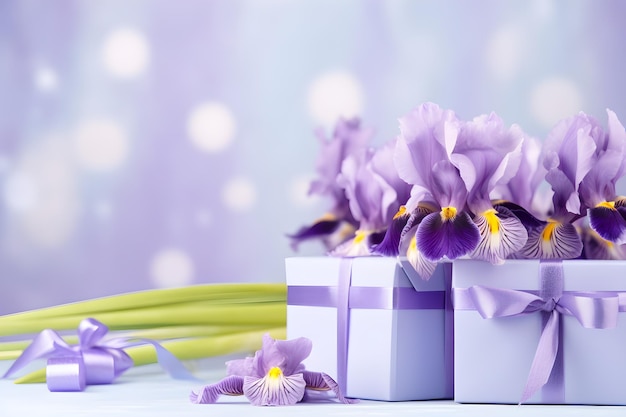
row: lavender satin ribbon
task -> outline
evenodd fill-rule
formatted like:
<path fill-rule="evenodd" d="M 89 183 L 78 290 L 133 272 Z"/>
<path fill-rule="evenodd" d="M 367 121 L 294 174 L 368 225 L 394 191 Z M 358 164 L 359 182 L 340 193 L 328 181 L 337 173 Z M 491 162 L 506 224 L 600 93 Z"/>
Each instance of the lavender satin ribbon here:
<path fill-rule="evenodd" d="M 157 342 L 149 339 L 116 338 L 106 341 L 101 341 L 108 331 L 108 327 L 95 319 L 89 318 L 80 322 L 78 329 L 79 345 L 68 345 L 55 330 L 46 329 L 39 333 L 32 342 L 15 361 L 2 378 L 9 377 L 34 360 L 47 357 L 46 378 L 47 384 L 50 391 L 82 391 L 86 385 L 108 384 L 124 372 L 133 366 L 133 361 L 123 349 L 134 346 L 145 344 L 149 344 L 155 347 L 159 364 L 173 377 L 177 379 L 195 379 L 175 356 Z"/>
<path fill-rule="evenodd" d="M 446 398 L 454 398 L 454 310 L 451 296 L 452 280 L 452 262 L 446 262 L 441 264 L 440 264 L 444 274 L 445 301 L 444 322 L 444 362 L 446 381 Z"/>
<path fill-rule="evenodd" d="M 337 381 L 342 392 L 347 393 L 347 368 L 349 345 L 350 306 L 350 291 L 352 276 L 352 258 L 341 258 L 338 283 L 337 318 Z"/>
<path fill-rule="evenodd" d="M 624 299 L 623 293 L 613 292 L 588 293 L 584 292 L 563 292 L 563 271 L 561 261 L 541 261 L 540 266 L 541 288 L 538 295 L 534 292 L 475 286 L 465 289 L 454 289 L 454 308 L 460 310 L 475 310 L 485 319 L 518 316 L 537 313 L 542 314 L 543 327 L 535 354 L 521 399 L 520 404 L 529 400 L 539 389 L 544 388 L 544 403 L 564 403 L 564 384 L 560 342 L 562 332 L 561 319 L 563 315 L 574 316 L 584 328 L 605 329 L 616 327 L 619 312 L 624 310 L 624 304 L 620 305 L 620 299 Z"/>
<path fill-rule="evenodd" d="M 337 307 L 337 382 L 342 390 L 346 392 L 350 313 L 350 309 L 435 309 L 440 310 L 451 306 L 447 303 L 444 291 L 430 291 L 418 292 L 412 287 L 358 287 L 352 286 L 352 258 L 341 258 L 337 286 L 289 286 L 287 298 L 289 305 L 332 307 Z M 454 373 L 450 368 L 450 374 Z"/>

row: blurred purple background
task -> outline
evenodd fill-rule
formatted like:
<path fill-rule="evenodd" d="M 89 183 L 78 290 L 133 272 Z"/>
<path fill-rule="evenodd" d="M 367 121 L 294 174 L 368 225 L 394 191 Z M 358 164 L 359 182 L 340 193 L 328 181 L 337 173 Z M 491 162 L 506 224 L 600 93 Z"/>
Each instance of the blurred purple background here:
<path fill-rule="evenodd" d="M 324 213 L 326 201 L 307 198 L 308 182 L 312 177 L 319 144 L 312 131 L 321 125 L 329 132 L 338 116 L 361 116 L 365 125 L 377 129 L 377 145 L 396 135 L 398 118 L 423 101 L 433 101 L 467 118 L 494 110 L 508 123 L 515 123 L 542 139 L 557 120 L 583 110 L 606 122 L 605 108 L 612 108 L 626 123 L 626 60 L 623 53 L 625 3 L 618 1 L 343 1 L 235 0 L 213 1 L 42 1 L 20 0 L 0 2 L 0 314 L 141 289 L 226 281 L 282 282 L 284 257 L 294 255 L 284 235 Z M 299 254 L 323 254 L 320 244 L 303 244 Z"/>

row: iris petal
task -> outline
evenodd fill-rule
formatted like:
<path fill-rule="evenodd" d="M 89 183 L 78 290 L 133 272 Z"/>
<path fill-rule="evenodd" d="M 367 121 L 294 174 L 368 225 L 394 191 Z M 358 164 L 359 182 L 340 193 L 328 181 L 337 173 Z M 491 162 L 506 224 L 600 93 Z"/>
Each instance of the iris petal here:
<path fill-rule="evenodd" d="M 537 218 L 523 207 L 510 201 L 500 200 L 492 202 L 497 211 L 499 207 L 503 207 L 507 209 L 517 217 L 528 230 L 540 227 L 545 223 Z"/>
<path fill-rule="evenodd" d="M 342 403 L 349 404 L 356 403 L 359 401 L 356 399 L 350 399 L 345 397 L 342 392 L 338 384 L 328 375 L 320 372 L 319 372 L 303 371 L 303 377 L 306 383 L 306 387 L 315 390 L 331 390 Z"/>
<path fill-rule="evenodd" d="M 464 212 L 452 214 L 454 207 L 446 207 L 439 213 L 432 213 L 426 216 L 418 227 L 416 234 L 417 244 L 417 248 L 427 260 L 433 261 L 437 261 L 441 259 L 445 256 L 451 259 L 455 259 L 468 253 L 474 250 L 480 239 L 480 234 L 478 228 L 473 222 L 468 214 Z"/>
<path fill-rule="evenodd" d="M 419 224 L 427 215 L 438 211 L 438 207 L 436 205 L 426 202 L 420 202 L 416 208 L 413 211 L 404 228 L 401 233 L 400 242 L 404 241 L 405 237 L 413 227 Z"/>
<path fill-rule="evenodd" d="M 260 353 L 256 352 L 254 357 L 248 357 L 243 359 L 239 359 L 231 360 L 226 362 L 227 370 L 227 375 L 236 375 L 240 376 L 251 375 L 255 375 L 259 372 L 258 369 L 258 364 Z"/>
<path fill-rule="evenodd" d="M 424 257 L 417 248 L 416 240 L 415 236 L 413 236 L 410 243 L 406 253 L 407 259 L 411 265 L 422 279 L 426 281 L 430 279 L 434 272 L 437 266 L 437 262 L 433 262 L 426 259 Z"/>
<path fill-rule="evenodd" d="M 303 242 L 316 239 L 320 239 L 328 250 L 332 249 L 344 242 L 352 236 L 356 229 L 352 222 L 344 220 L 340 220 L 331 215 L 327 215 L 314 222 L 313 224 L 301 228 L 295 233 L 287 236 L 291 241 L 291 246 L 293 250 L 297 250 L 299 245 Z"/>
<path fill-rule="evenodd" d="M 626 245 L 618 245 L 604 239 L 596 232 L 592 229 L 585 229 L 583 237 L 584 245 L 584 256 L 586 259 L 617 260 L 626 259 Z"/>
<path fill-rule="evenodd" d="M 339 228 L 341 221 L 336 219 L 334 220 L 321 220 L 316 222 L 309 226 L 305 226 L 301 228 L 293 234 L 287 235 L 292 241 L 291 247 L 295 250 L 301 242 L 306 240 L 325 237 L 332 234 Z"/>
<path fill-rule="evenodd" d="M 372 254 L 372 247 L 369 236 L 370 236 L 371 232 L 358 230 L 354 238 L 343 243 L 336 247 L 330 254 L 331 256 L 348 257 L 368 256 Z"/>
<path fill-rule="evenodd" d="M 244 383 L 244 377 L 232 375 L 225 378 L 218 383 L 204 386 L 197 394 L 194 390 L 190 395 L 190 402 L 198 404 L 212 404 L 216 402 L 220 395 L 244 395 L 243 385 Z"/>
<path fill-rule="evenodd" d="M 289 375 L 301 372 L 304 368 L 303 362 L 310 354 L 312 350 L 312 341 L 304 336 L 290 340 L 275 340 L 274 345 L 276 351 L 281 359 L 277 364 L 275 360 L 266 362 L 267 366 L 271 362 L 275 362 L 269 366 L 279 366 L 286 375 Z M 264 338 L 272 339 L 267 333 Z"/>
<path fill-rule="evenodd" d="M 302 374 L 286 375 L 281 372 L 276 376 L 271 372 L 262 378 L 258 378 L 249 376 L 244 377 L 243 388 L 244 394 L 253 405 L 262 406 L 292 405 L 302 400 L 305 390 L 306 384 Z"/>
<path fill-rule="evenodd" d="M 527 244 L 519 251 L 525 258 L 540 259 L 569 259 L 578 258 L 581 254 L 583 245 L 580 237 L 576 229 L 572 224 L 564 223 L 548 222 L 544 227 L 533 229 L 529 234 Z"/>
<path fill-rule="evenodd" d="M 503 264 L 504 260 L 522 248 L 527 241 L 528 235 L 524 226 L 518 218 L 510 211 L 503 207 L 497 207 L 475 216 L 474 220 L 480 232 L 481 237 L 479 242 L 471 257 L 475 259 L 487 260 L 493 264 Z"/>
<path fill-rule="evenodd" d="M 436 210 L 433 206 L 428 203 L 419 204 L 416 209 L 411 212 L 407 212 L 405 206 L 401 206 L 400 209 L 393 218 L 392 223 L 386 231 L 385 235 L 381 243 L 375 246 L 373 252 L 385 256 L 395 256 L 399 255 L 401 245 L 406 235 L 410 231 L 414 224 L 419 224 L 424 217 Z"/>
<path fill-rule="evenodd" d="M 399 253 L 399 249 L 402 231 L 410 217 L 408 213 L 394 217 L 390 225 L 387 229 L 384 237 L 381 243 L 377 245 L 373 250 L 373 252 L 384 256 L 397 256 Z"/>
<path fill-rule="evenodd" d="M 622 207 L 616 208 L 608 202 L 607 204 L 597 206 L 588 210 L 589 221 L 592 229 L 594 230 L 604 239 L 620 244 L 626 243 L 626 221 L 623 216 L 626 215 L 626 208 Z"/>

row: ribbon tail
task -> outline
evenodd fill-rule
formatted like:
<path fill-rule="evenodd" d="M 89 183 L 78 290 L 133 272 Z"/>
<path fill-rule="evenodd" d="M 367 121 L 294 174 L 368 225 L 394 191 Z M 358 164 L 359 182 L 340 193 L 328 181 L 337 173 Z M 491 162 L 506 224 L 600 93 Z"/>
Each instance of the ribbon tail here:
<path fill-rule="evenodd" d="M 539 342 L 530 370 L 520 403 L 521 404 L 527 401 L 541 388 L 547 383 L 554 366 L 558 350 L 559 342 L 558 334 L 559 332 L 559 315 L 561 314 L 554 309 L 551 313 L 550 317 L 544 328 L 540 337 Z"/>
<path fill-rule="evenodd" d="M 174 355 L 159 343 L 153 340 L 147 339 L 138 339 L 142 342 L 152 345 L 155 349 L 158 362 L 165 371 L 174 379 L 189 380 L 197 380 L 175 355 Z"/>
<path fill-rule="evenodd" d="M 67 350 L 68 356 L 73 354 L 72 353 L 71 349 L 58 333 L 50 329 L 45 329 L 36 336 L 33 341 L 22 353 L 15 361 L 2 377 L 2 379 L 10 377 L 34 360 L 46 357 L 58 350 Z"/>

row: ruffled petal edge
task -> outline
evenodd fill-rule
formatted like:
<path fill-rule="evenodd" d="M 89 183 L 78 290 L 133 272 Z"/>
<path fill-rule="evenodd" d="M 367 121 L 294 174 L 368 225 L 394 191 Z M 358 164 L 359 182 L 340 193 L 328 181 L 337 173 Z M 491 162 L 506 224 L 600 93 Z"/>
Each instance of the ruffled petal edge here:
<path fill-rule="evenodd" d="M 214 384 L 204 386 L 198 392 L 192 391 L 189 398 L 192 403 L 201 404 L 212 404 L 216 403 L 220 396 L 223 395 L 239 396 L 244 394 L 243 388 L 244 378 L 240 376 L 232 375 L 225 378 L 219 382 Z"/>
<path fill-rule="evenodd" d="M 333 392 L 339 401 L 345 404 L 351 404 L 359 402 L 359 400 L 345 397 L 336 381 L 327 374 L 320 372 L 304 371 L 303 376 L 306 383 L 306 388 L 314 390 L 329 390 Z"/>

